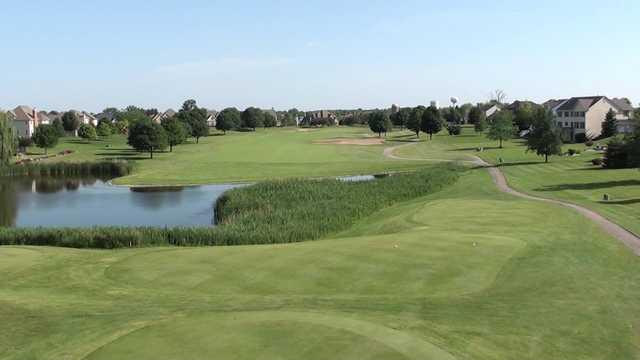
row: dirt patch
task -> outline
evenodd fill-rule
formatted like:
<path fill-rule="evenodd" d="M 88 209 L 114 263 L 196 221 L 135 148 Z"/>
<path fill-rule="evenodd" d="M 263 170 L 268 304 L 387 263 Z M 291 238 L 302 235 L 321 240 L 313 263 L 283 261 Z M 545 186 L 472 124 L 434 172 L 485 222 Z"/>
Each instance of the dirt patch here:
<path fill-rule="evenodd" d="M 356 145 L 363 146 L 380 145 L 385 143 L 385 140 L 380 138 L 355 139 L 346 138 L 342 139 L 338 138 L 339 139 L 329 139 L 317 141 L 314 143 L 319 144 L 345 145 Z"/>

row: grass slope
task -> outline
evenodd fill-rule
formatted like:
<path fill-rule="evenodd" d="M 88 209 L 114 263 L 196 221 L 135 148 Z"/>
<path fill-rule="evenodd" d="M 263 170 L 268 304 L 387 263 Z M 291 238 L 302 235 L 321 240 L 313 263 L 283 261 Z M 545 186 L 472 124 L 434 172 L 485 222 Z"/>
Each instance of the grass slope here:
<path fill-rule="evenodd" d="M 0 246 L 0 359 L 104 359 L 131 356 L 141 359 L 210 358 L 212 354 L 224 359 L 517 359 L 632 359 L 640 355 L 640 263 L 629 251 L 578 214 L 564 208 L 498 194 L 485 170 L 471 170 L 455 185 L 436 194 L 387 208 L 328 240 L 298 244 L 209 248 L 165 248 L 107 251 Z"/>
<path fill-rule="evenodd" d="M 501 168 L 512 187 L 537 196 L 566 200 L 592 209 L 640 235 L 640 172 L 636 169 L 622 169 L 610 170 L 592 166 L 591 160 L 604 155 L 590 151 L 582 144 L 570 144 L 563 147 L 566 152 L 570 148 L 582 151 L 579 156 L 569 157 L 552 157 L 549 164 L 545 164 L 543 158 L 537 156 L 533 153 L 526 153 L 526 145 L 520 140 L 505 142 L 504 149 L 497 149 L 497 143 L 487 140 L 484 136 L 475 134 L 471 128 L 465 128 L 462 136 L 453 137 L 442 134 L 435 136 L 434 140 L 399 149 L 395 154 L 410 158 L 437 158 L 462 159 L 469 155 L 476 155 L 491 163 L 497 164 L 501 158 L 503 162 Z M 613 201 L 603 201 L 603 194 L 608 194 Z M 486 148 L 484 152 L 475 152 L 478 147 Z"/>
<path fill-rule="evenodd" d="M 126 145 L 126 139 L 121 135 L 89 143 L 73 138 L 64 138 L 57 147 L 50 151 L 75 150 L 74 154 L 63 157 L 54 158 L 48 161 L 81 161 L 123 158 L 136 161 L 139 165 L 133 175 L 117 179 L 115 183 L 134 185 L 161 185 L 247 182 L 267 179 L 299 177 L 325 177 L 343 175 L 369 174 L 387 171 L 416 169 L 417 163 L 388 160 L 383 155 L 384 145 L 367 146 L 322 144 L 317 143 L 323 140 L 338 138 L 366 138 L 372 136 L 367 128 L 333 128 L 299 131 L 293 127 L 281 129 L 260 129 L 256 132 L 231 132 L 223 136 L 212 136 L 200 139 L 200 144 L 189 143 L 176 147 L 173 153 L 166 152 L 155 155 L 153 160 L 148 159 L 148 154 L 135 152 Z M 40 149 L 31 149 L 33 153 Z"/>

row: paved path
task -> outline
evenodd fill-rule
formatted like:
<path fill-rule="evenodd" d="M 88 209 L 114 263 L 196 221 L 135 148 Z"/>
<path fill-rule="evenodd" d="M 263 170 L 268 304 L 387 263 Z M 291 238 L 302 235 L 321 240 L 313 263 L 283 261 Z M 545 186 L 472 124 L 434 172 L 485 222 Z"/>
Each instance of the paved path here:
<path fill-rule="evenodd" d="M 518 191 L 510 187 L 504 175 L 499 168 L 488 163 L 476 156 L 472 156 L 473 160 L 464 162 L 470 163 L 487 168 L 494 182 L 499 190 L 508 194 L 531 200 L 540 201 L 563 206 L 574 210 L 581 214 L 595 223 L 604 231 L 620 241 L 633 251 L 636 255 L 640 256 L 640 237 L 597 213 L 584 207 L 571 203 L 562 201 L 538 197 L 526 194 Z M 455 162 L 457 160 L 425 159 L 409 159 L 396 156 L 394 153 L 398 148 L 414 144 L 407 144 L 385 149 L 384 154 L 387 158 L 402 160 L 445 161 Z"/>

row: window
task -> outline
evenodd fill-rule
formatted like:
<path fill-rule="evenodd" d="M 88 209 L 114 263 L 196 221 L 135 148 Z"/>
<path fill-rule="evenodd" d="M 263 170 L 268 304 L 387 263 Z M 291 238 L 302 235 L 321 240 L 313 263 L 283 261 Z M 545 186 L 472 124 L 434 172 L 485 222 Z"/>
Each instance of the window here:
<path fill-rule="evenodd" d="M 583 117 L 585 117 L 585 112 L 580 112 L 580 116 Z"/>
<path fill-rule="evenodd" d="M 569 122 L 565 122 L 564 125 L 565 127 L 569 127 Z"/>

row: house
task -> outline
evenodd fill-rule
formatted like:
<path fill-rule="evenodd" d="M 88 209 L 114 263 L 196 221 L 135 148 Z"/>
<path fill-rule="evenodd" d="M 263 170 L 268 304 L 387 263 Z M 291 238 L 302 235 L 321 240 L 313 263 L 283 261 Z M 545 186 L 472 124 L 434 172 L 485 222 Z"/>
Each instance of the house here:
<path fill-rule="evenodd" d="M 501 110 L 500 106 L 497 104 L 488 104 L 485 108 L 484 113 L 485 111 L 485 117 L 488 119 L 495 115 L 497 113 Z"/>
<path fill-rule="evenodd" d="M 85 111 L 81 111 L 71 110 L 71 112 L 75 114 L 79 120 L 81 124 L 97 126 L 98 124 L 98 120 L 96 117 L 89 113 Z"/>
<path fill-rule="evenodd" d="M 607 113 L 611 110 L 613 110 L 619 123 L 626 127 L 630 119 L 632 108 L 628 109 L 618 102 L 620 100 L 613 101 L 604 96 L 590 96 L 586 97 L 573 97 L 563 102 L 554 109 L 554 120 L 558 127 L 562 129 L 562 135 L 565 140 L 574 140 L 577 134 L 585 134 L 590 137 L 595 137 L 600 136 L 602 129 L 602 123 L 605 119 Z"/>
<path fill-rule="evenodd" d="M 336 115 L 332 113 L 327 110 L 319 110 L 321 111 L 307 112 L 304 119 L 302 123 L 306 125 L 313 125 L 326 124 L 339 125 L 339 121 Z"/>
<path fill-rule="evenodd" d="M 177 115 L 177 111 L 176 113 L 173 109 L 169 109 L 162 113 L 158 113 L 151 117 L 151 120 L 156 123 L 160 124 L 163 120 L 171 118 Z"/>
<path fill-rule="evenodd" d="M 10 114 L 10 116 L 13 120 L 14 127 L 18 136 L 23 137 L 30 138 L 38 126 L 42 124 L 49 124 L 50 121 L 48 117 L 41 117 L 39 113 L 34 109 L 26 105 L 22 105 L 15 108 Z"/>
<path fill-rule="evenodd" d="M 216 121 L 219 113 L 217 111 L 213 110 L 207 110 L 207 124 L 210 128 L 214 128 L 216 125 Z"/>
<path fill-rule="evenodd" d="M 631 101 L 626 98 L 615 98 L 611 100 L 614 104 L 618 110 L 617 123 L 617 129 L 618 133 L 632 133 L 634 130 L 633 114 L 635 110 L 632 105 Z"/>

